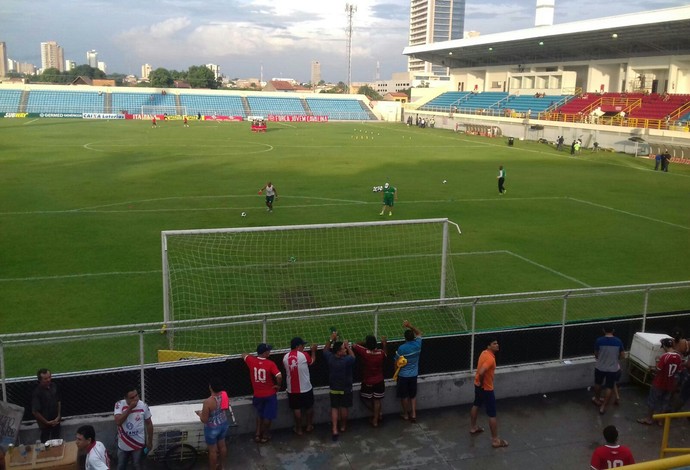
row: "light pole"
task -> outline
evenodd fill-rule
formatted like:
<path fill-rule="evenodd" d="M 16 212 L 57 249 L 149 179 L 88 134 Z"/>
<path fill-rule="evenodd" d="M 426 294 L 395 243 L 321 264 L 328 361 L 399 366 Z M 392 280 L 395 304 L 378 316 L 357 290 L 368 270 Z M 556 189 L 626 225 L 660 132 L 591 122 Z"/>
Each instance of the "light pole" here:
<path fill-rule="evenodd" d="M 352 61 L 351 57 L 352 53 L 352 42 L 353 22 L 353 18 L 354 14 L 357 10 L 356 5 L 352 4 L 346 3 L 345 10 L 348 17 L 348 23 L 346 43 L 346 52 L 348 65 L 347 66 L 347 93 L 349 94 L 351 91 L 351 83 L 352 79 L 351 75 Z"/>

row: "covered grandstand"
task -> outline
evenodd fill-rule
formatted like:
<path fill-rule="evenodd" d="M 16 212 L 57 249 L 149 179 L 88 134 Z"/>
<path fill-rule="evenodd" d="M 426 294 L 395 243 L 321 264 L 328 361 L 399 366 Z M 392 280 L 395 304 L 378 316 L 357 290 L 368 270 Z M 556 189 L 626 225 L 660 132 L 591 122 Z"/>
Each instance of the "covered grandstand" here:
<path fill-rule="evenodd" d="M 604 18 L 552 25 L 409 47 L 404 50 L 404 55 L 449 67 L 450 81 L 430 81 L 438 87 L 412 90 L 412 101 L 405 106 L 405 114 L 445 115 L 449 127 L 460 128 L 467 125 L 501 126 L 503 134 L 526 139 L 555 141 L 560 134 L 583 139 L 591 145 L 595 142 L 621 151 L 621 135 L 644 137 L 649 141 L 674 144 L 690 139 L 690 35 L 690 5 Z"/>

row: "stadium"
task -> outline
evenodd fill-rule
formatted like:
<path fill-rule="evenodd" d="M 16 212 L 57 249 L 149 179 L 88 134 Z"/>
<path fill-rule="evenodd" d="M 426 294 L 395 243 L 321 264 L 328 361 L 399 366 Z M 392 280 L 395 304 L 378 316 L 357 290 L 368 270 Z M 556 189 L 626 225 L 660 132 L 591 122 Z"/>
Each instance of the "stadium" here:
<path fill-rule="evenodd" d="M 213 374 L 228 377 L 227 391 L 235 398 L 252 394 L 246 369 L 239 356 L 262 342 L 275 343 L 277 362 L 295 334 L 321 344 L 333 325 L 347 338 L 363 339 L 369 333 L 388 336 L 393 351 L 402 340 L 401 320 L 409 318 L 421 327 L 426 341 L 421 367 L 428 402 L 440 407 L 470 403 L 471 386 L 461 381 L 471 375 L 484 338 L 500 332 L 502 381 L 521 384 L 500 394 L 502 398 L 586 388 L 591 381 L 592 345 L 604 322 L 612 322 L 628 349 L 636 331 L 664 332 L 687 323 L 690 288 L 688 264 L 681 251 L 688 241 L 688 122 L 690 43 L 690 8 L 685 7 L 408 48 L 405 54 L 451 67 L 452 90 L 435 87 L 414 89 L 411 104 L 375 103 L 360 95 L 329 97 L 273 93 L 114 89 L 84 86 L 0 85 L 3 177 L 3 236 L 7 249 L 0 279 L 3 289 L 1 352 L 3 401 L 25 407 L 35 381 L 34 372 L 48 361 L 64 395 L 80 397 L 63 403 L 66 417 L 109 414 L 121 383 L 139 382 L 149 405 L 195 402 L 206 396 L 206 379 Z M 388 181 L 400 190 L 393 216 L 380 221 L 381 196 L 374 188 Z M 257 192 L 270 179 L 280 191 L 275 213 L 268 214 Z M 554 146 L 558 136 L 582 140 L 582 150 L 575 156 Z M 671 152 L 671 171 L 655 172 L 648 154 Z M 508 167 L 507 195 L 495 192 L 498 165 Z M 314 384 L 323 392 L 328 380 L 323 362 L 311 373 Z M 409 117 L 435 119 L 434 129 L 404 125 Z M 268 132 L 252 134 L 248 120 L 265 116 Z M 249 408 L 240 410 L 242 433 L 252 427 Z M 545 385 L 532 379 L 542 373 L 558 377 Z M 163 349 L 182 361 L 161 362 Z M 33 431 L 29 409 L 24 414 L 27 435 Z M 392 414 L 396 406 L 392 393 L 385 410 Z M 182 127 L 182 116 L 190 117 L 190 129 Z"/>

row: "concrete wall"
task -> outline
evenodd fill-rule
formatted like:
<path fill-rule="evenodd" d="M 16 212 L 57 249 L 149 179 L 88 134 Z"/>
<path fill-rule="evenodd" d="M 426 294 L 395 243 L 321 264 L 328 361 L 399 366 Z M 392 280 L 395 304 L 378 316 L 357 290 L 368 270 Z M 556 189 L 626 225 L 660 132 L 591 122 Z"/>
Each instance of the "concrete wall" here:
<path fill-rule="evenodd" d="M 454 130 L 456 123 L 463 124 L 487 125 L 500 127 L 504 136 L 511 136 L 517 139 L 531 140 L 535 141 L 542 137 L 553 143 L 559 135 L 563 135 L 568 146 L 573 139 L 581 138 L 586 147 L 591 147 L 592 142 L 598 141 L 600 148 L 609 148 L 619 152 L 634 154 L 635 143 L 628 140 L 631 136 L 641 137 L 647 141 L 690 146 L 690 133 L 681 131 L 647 129 L 627 127 L 605 126 L 582 123 L 569 123 L 529 119 L 455 114 L 451 117 L 447 114 L 420 111 L 414 110 L 407 113 L 412 112 L 416 115 L 435 118 L 435 127 Z M 543 126 L 543 129 L 535 130 L 530 128 L 535 125 Z"/>
<path fill-rule="evenodd" d="M 495 380 L 495 387 L 499 411 L 501 398 L 542 394 L 588 387 L 593 383 L 594 359 L 589 357 L 561 362 L 548 362 L 497 368 Z M 418 381 L 418 410 L 453 406 L 462 406 L 468 408 L 474 397 L 473 374 L 469 371 L 423 376 Z M 97 439 L 105 443 L 108 448 L 114 448 L 116 435 L 112 414 L 74 418 L 62 422 L 62 437 L 68 440 L 73 440 L 76 429 L 83 424 L 92 424 L 96 430 Z M 250 397 L 233 398 L 232 405 L 237 421 L 239 434 L 254 433 L 255 417 Z M 315 390 L 314 423 L 327 423 L 330 418 L 330 400 L 328 390 L 324 388 Z M 273 425 L 274 429 L 288 428 L 293 424 L 291 412 L 288 407 L 286 393 L 279 393 L 278 417 Z M 395 382 L 388 380 L 386 386 L 386 394 L 383 404 L 384 413 L 394 415 L 400 413 L 400 405 L 395 396 Z M 36 425 L 22 427 L 20 431 L 20 443 L 33 443 L 40 437 Z M 358 398 L 359 386 L 356 386 L 354 405 L 350 412 L 350 419 L 359 419 L 370 415 Z M 627 376 L 623 376 L 623 382 L 627 381 Z"/>

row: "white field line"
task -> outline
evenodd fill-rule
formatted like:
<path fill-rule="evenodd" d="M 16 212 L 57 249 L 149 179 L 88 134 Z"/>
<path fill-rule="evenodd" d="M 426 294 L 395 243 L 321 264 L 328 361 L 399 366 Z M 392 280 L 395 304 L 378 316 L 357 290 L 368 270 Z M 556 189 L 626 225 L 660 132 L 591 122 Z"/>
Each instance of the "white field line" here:
<path fill-rule="evenodd" d="M 222 196 L 205 196 L 171 197 L 128 201 L 73 209 L 55 210 L 1 212 L 0 216 L 25 215 L 92 213 L 143 213 L 166 212 L 205 211 L 254 210 L 245 206 L 198 208 L 141 209 L 107 209 L 111 207 L 125 206 L 151 202 L 175 200 L 248 198 L 255 198 L 255 195 L 224 195 Z M 355 205 L 381 205 L 381 201 L 367 201 L 306 196 L 281 196 L 280 199 L 301 199 L 321 201 L 327 201 L 321 204 L 298 204 L 278 207 L 282 210 L 310 207 L 321 207 Z M 551 196 L 538 197 L 512 198 L 503 199 L 498 197 L 492 198 L 472 198 L 432 200 L 403 201 L 400 205 L 421 204 L 457 203 L 468 202 L 516 202 L 523 201 L 568 199 L 567 197 Z M 262 207 L 257 206 L 256 210 L 263 211 Z"/>
<path fill-rule="evenodd" d="M 570 197 L 566 198 L 579 203 L 590 205 L 596 207 L 623 214 L 647 220 L 654 222 L 663 224 L 686 230 L 690 230 L 690 227 L 677 224 L 654 218 L 631 212 L 618 209 L 611 207 L 588 201 Z"/>
<path fill-rule="evenodd" d="M 577 279 L 554 269 L 531 260 L 527 258 L 507 250 L 504 252 L 519 259 L 526 262 L 545 270 L 569 280 L 588 288 L 594 287 Z"/>
<path fill-rule="evenodd" d="M 125 276 L 142 275 L 159 275 L 163 272 L 160 270 L 150 270 L 146 271 L 133 271 L 94 273 L 86 273 L 62 275 L 26 277 L 20 278 L 0 278 L 0 283 L 19 282 L 33 282 L 37 281 L 88 278 Z M 585 283 L 565 274 L 507 250 L 490 250 L 485 251 L 458 253 L 452 253 L 451 256 L 468 256 L 506 254 L 513 256 L 519 259 L 586 287 L 592 287 Z M 321 264 L 325 262 L 332 264 L 337 264 L 359 262 L 383 261 L 393 259 L 415 258 L 422 257 L 435 257 L 440 256 L 437 254 L 427 254 L 423 255 L 403 255 L 392 257 L 373 257 L 362 259 L 352 259 L 315 261 L 304 264 Z M 263 268 L 268 266 L 260 265 L 254 266 L 242 266 L 241 269 L 252 268 Z M 212 268 L 227 270 L 228 266 L 221 268 Z"/>

